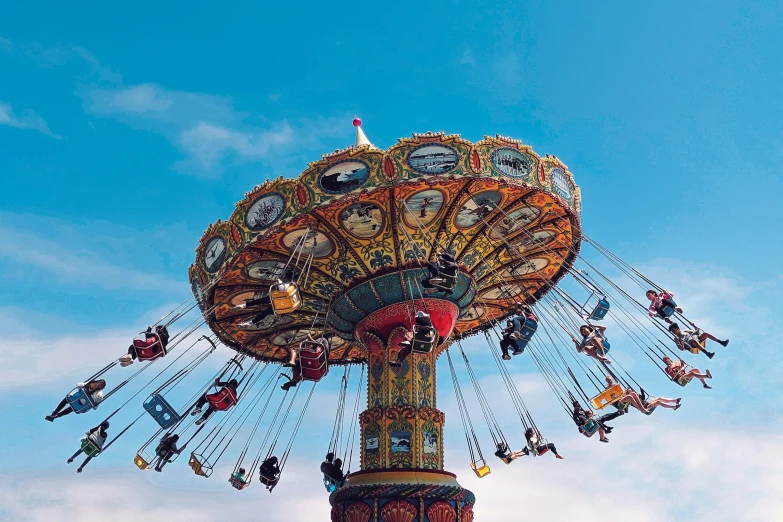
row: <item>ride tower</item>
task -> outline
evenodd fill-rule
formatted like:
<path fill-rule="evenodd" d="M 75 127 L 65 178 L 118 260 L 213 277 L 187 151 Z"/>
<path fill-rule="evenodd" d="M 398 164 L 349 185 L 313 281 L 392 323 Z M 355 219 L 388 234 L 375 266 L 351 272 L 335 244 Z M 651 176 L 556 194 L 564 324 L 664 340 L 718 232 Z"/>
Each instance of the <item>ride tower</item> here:
<path fill-rule="evenodd" d="M 324 156 L 312 164 L 296 179 L 274 179 L 257 186 L 239 202 L 229 220 L 212 224 L 202 237 L 189 273 L 193 289 L 210 327 L 226 345 L 260 360 L 283 363 L 311 330 L 329 339 L 328 365 L 368 364 L 367 409 L 360 414 L 361 446 L 360 470 L 348 475 L 346 483 L 330 495 L 332 522 L 472 522 L 474 494 L 458 485 L 455 475 L 444 470 L 443 439 L 445 416 L 437 407 L 436 362 L 451 342 L 479 332 L 508 317 L 515 302 L 534 302 L 552 288 L 572 264 L 580 243 L 580 193 L 566 167 L 554 156 L 541 157 L 521 142 L 499 136 L 487 137 L 476 143 L 443 133 L 414 134 L 384 151 L 370 144 L 356 119 L 356 145 Z M 288 313 L 259 316 L 256 309 L 240 306 L 265 293 L 279 278 L 296 282 L 302 303 Z M 435 331 L 431 349 L 416 349 L 396 365 L 401 343 L 412 329 L 417 311 L 428 313 Z M 437 252 L 451 253 L 460 267 L 452 280 L 440 288 L 423 288 L 429 273 L 426 263 L 435 261 Z"/>

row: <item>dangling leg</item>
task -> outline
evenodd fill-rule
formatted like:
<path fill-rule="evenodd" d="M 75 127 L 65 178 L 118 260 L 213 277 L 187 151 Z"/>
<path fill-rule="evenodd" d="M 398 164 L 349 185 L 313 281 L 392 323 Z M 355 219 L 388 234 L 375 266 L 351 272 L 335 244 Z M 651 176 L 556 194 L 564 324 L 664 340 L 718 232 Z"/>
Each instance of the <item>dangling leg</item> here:
<path fill-rule="evenodd" d="M 64 398 L 53 411 L 51 414 L 45 417 L 48 421 L 52 422 L 54 419 L 59 417 L 62 410 L 67 406 L 69 406 L 67 399 L 68 398 Z"/>
<path fill-rule="evenodd" d="M 651 409 L 652 408 L 658 406 L 675 410 L 679 408 L 681 399 L 672 399 L 657 397 L 659 398 L 654 398 L 647 402 L 647 407 Z"/>
<path fill-rule="evenodd" d="M 601 424 L 599 422 L 598 425 L 598 431 L 600 439 L 598 439 L 602 442 L 606 442 L 607 443 L 609 442 L 607 438 L 606 437 L 605 431 Z"/>
<path fill-rule="evenodd" d="M 705 379 L 711 379 L 712 377 L 708 369 L 705 373 L 701 373 L 698 369 L 693 368 L 685 373 L 684 376 L 686 378 L 690 377 L 693 378 L 697 378 L 702 383 L 704 388 L 711 389 L 711 387 L 705 381 Z"/>
<path fill-rule="evenodd" d="M 84 461 L 76 471 L 77 473 L 81 473 L 84 467 L 91 461 L 93 457 L 87 457 Z"/>
<path fill-rule="evenodd" d="M 206 395 L 207 394 L 203 395 L 196 401 L 190 414 L 193 416 L 200 414 L 203 407 L 208 401 Z"/>
<path fill-rule="evenodd" d="M 72 455 L 67 461 L 68 464 L 72 463 L 75 458 L 82 453 L 82 450 L 80 449 Z"/>
<path fill-rule="evenodd" d="M 439 277 L 439 269 L 434 263 L 427 261 L 426 266 L 429 272 L 429 277 L 428 279 L 430 283 L 438 283 L 443 281 Z"/>
<path fill-rule="evenodd" d="M 626 395 L 621 399 L 623 402 L 628 401 L 633 406 L 640 411 L 646 414 L 649 413 L 649 409 L 645 407 L 638 395 L 634 392 L 624 394 Z"/>
<path fill-rule="evenodd" d="M 711 334 L 706 332 L 702 332 L 702 333 L 699 337 L 699 341 L 703 343 L 706 339 L 716 342 L 720 344 L 725 347 L 729 344 L 729 340 L 728 339 L 724 340 L 721 340 Z"/>
<path fill-rule="evenodd" d="M 559 454 L 558 453 L 556 448 L 554 444 L 552 443 L 548 443 L 548 444 L 540 446 L 537 449 L 540 455 L 546 452 L 546 451 L 550 451 L 554 454 L 557 459 L 563 459 L 564 457 Z"/>
<path fill-rule="evenodd" d="M 502 352 L 502 360 L 509 360 L 512 358 L 509 354 L 509 348 L 511 345 L 511 341 L 505 334 L 500 343 L 500 348 Z"/>
<path fill-rule="evenodd" d="M 211 405 L 207 407 L 202 416 L 195 422 L 196 425 L 200 425 L 204 423 L 213 414 L 215 410 L 213 409 Z"/>

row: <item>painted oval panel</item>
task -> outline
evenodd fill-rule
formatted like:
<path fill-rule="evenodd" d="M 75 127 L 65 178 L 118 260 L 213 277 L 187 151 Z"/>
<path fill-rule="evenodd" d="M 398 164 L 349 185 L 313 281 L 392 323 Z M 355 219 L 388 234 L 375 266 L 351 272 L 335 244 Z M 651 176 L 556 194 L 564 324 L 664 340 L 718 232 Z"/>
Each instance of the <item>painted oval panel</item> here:
<path fill-rule="evenodd" d="M 308 229 L 299 229 L 291 232 L 285 235 L 282 240 L 283 244 L 288 250 L 293 251 L 299 245 L 302 238 L 306 235 L 302 249 L 302 255 L 308 255 L 313 253 L 313 257 L 318 258 L 329 257 L 335 250 L 335 246 L 332 240 L 324 234 L 320 232 L 315 232 Z"/>
<path fill-rule="evenodd" d="M 501 172 L 510 177 L 528 179 L 532 173 L 535 163 L 534 159 L 526 154 L 514 148 L 500 148 L 493 151 L 491 158 L 492 164 Z"/>
<path fill-rule="evenodd" d="M 435 189 L 428 189 L 416 193 L 408 197 L 405 201 L 404 212 L 403 212 L 405 220 L 409 227 L 416 229 L 427 226 L 436 218 L 443 207 L 444 201 L 443 193 Z"/>
<path fill-rule="evenodd" d="M 364 239 L 375 237 L 382 231 L 384 221 L 382 209 L 373 203 L 356 203 L 347 207 L 341 212 L 339 217 L 341 225 L 345 229 L 352 235 Z"/>
<path fill-rule="evenodd" d="M 525 206 L 513 211 L 494 224 L 490 233 L 490 237 L 494 239 L 502 239 L 516 232 L 536 219 L 541 213 L 540 208 L 529 206 Z"/>
<path fill-rule="evenodd" d="M 572 200 L 574 189 L 573 184 L 563 169 L 559 168 L 555 168 L 551 172 L 552 185 L 557 193 L 567 200 Z"/>
<path fill-rule="evenodd" d="M 369 168 L 365 163 L 351 160 L 337 163 L 322 173 L 319 178 L 319 185 L 324 192 L 331 194 L 342 194 L 356 189 L 360 187 L 368 180 L 370 172 Z"/>
<path fill-rule="evenodd" d="M 486 191 L 475 195 L 465 201 L 455 217 L 455 225 L 460 228 L 466 229 L 474 226 L 485 218 L 498 206 L 502 199 L 502 195 L 496 191 Z"/>
<path fill-rule="evenodd" d="M 415 171 L 424 174 L 442 174 L 450 171 L 457 167 L 459 156 L 455 149 L 444 145 L 425 144 L 414 149 L 408 154 L 407 161 L 408 165 Z"/>
<path fill-rule="evenodd" d="M 251 204 L 245 217 L 245 223 L 248 228 L 255 231 L 262 230 L 268 227 L 278 220 L 285 210 L 286 204 L 284 197 L 280 194 L 276 193 L 270 193 L 262 196 L 257 199 Z"/>

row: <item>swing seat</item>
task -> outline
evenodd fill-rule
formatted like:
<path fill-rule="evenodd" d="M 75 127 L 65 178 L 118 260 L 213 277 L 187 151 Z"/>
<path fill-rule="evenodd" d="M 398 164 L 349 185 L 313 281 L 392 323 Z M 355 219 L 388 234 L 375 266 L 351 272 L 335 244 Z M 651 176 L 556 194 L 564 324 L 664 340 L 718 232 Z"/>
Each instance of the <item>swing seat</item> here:
<path fill-rule="evenodd" d="M 580 432 L 585 436 L 589 438 L 597 432 L 598 428 L 598 424 L 594 419 L 590 419 L 587 423 L 578 427 Z"/>
<path fill-rule="evenodd" d="M 244 476 L 238 472 L 233 472 L 229 478 L 229 482 L 234 488 L 238 490 L 242 490 L 246 488 L 249 484 L 249 479 Z"/>
<path fill-rule="evenodd" d="M 459 273 L 459 269 L 453 268 L 455 269 L 439 269 L 438 275 L 443 281 L 437 285 L 439 289 L 444 290 L 453 290 L 456 285 L 457 279 Z"/>
<path fill-rule="evenodd" d="M 299 358 L 302 380 L 317 382 L 321 380 L 328 372 L 328 352 L 322 344 L 303 343 L 300 345 Z"/>
<path fill-rule="evenodd" d="M 537 322 L 531 319 L 526 319 L 523 324 L 519 332 L 521 337 L 518 341 L 524 342 L 525 346 L 532 338 L 536 331 L 538 326 Z"/>
<path fill-rule="evenodd" d="M 693 378 L 694 377 L 690 377 L 686 378 L 682 376 L 681 376 L 674 379 L 673 379 L 675 383 L 681 386 L 681 387 L 685 387 Z"/>
<path fill-rule="evenodd" d="M 478 463 L 471 463 L 471 467 L 474 472 L 478 478 L 482 478 L 488 475 L 491 471 L 489 466 L 485 463 L 479 467 Z"/>
<path fill-rule="evenodd" d="M 694 346 L 692 343 L 690 346 L 689 351 L 693 354 L 699 354 L 701 350 L 706 348 L 706 340 L 701 342 L 697 341 L 698 346 Z"/>
<path fill-rule="evenodd" d="M 238 399 L 235 391 L 229 387 L 223 386 L 217 393 L 205 395 L 211 408 L 218 411 L 225 411 L 237 404 Z"/>
<path fill-rule="evenodd" d="M 144 410 L 148 412 L 159 425 L 162 429 L 168 429 L 182 419 L 174 408 L 166 401 L 164 397 L 154 392 L 143 404 Z"/>
<path fill-rule="evenodd" d="M 658 406 L 653 406 L 655 407 L 649 408 L 649 411 L 644 415 L 648 415 L 648 416 L 652 414 Z"/>
<path fill-rule="evenodd" d="M 153 458 L 146 454 L 146 451 L 140 450 L 134 458 L 134 464 L 141 470 L 145 470 L 149 468 Z"/>
<path fill-rule="evenodd" d="M 615 383 L 610 387 L 597 395 L 590 400 L 591 403 L 595 409 L 601 409 L 619 400 L 624 394 L 623 388 L 619 383 Z"/>
<path fill-rule="evenodd" d="M 301 307 L 302 302 L 299 290 L 295 282 L 289 283 L 277 283 L 270 288 L 270 297 L 275 315 L 281 315 L 291 313 Z"/>
<path fill-rule="evenodd" d="M 673 306 L 666 305 L 662 306 L 659 310 L 664 317 L 667 318 L 674 314 L 676 310 L 676 302 L 675 302 L 671 299 L 669 299 L 669 300 Z"/>
<path fill-rule="evenodd" d="M 212 475 L 212 468 L 207 461 L 202 455 L 197 455 L 192 452 L 188 463 L 191 468 L 195 474 L 207 478 Z"/>
<path fill-rule="evenodd" d="M 434 327 L 430 326 L 426 326 L 414 325 L 414 334 L 412 342 L 412 352 L 422 354 L 427 354 L 431 352 L 435 344 L 437 337 L 437 333 Z"/>
<path fill-rule="evenodd" d="M 600 320 L 604 319 L 610 308 L 610 303 L 605 298 L 601 298 L 596 305 L 588 317 L 589 320 Z"/>
<path fill-rule="evenodd" d="M 259 482 L 268 487 L 268 488 L 272 488 L 278 484 L 279 478 L 279 474 L 268 474 L 259 469 Z"/>
<path fill-rule="evenodd" d="M 132 341 L 139 361 L 153 361 L 166 355 L 166 351 L 161 342 L 159 335 L 154 333 L 148 333 L 144 332 Z"/>
<path fill-rule="evenodd" d="M 609 353 L 611 345 L 610 344 L 606 338 L 603 338 L 602 343 L 605 353 Z"/>
<path fill-rule="evenodd" d="M 81 442 L 81 449 L 83 453 L 89 457 L 96 457 L 101 453 L 102 449 L 97 446 L 93 441 L 86 437 Z"/>
<path fill-rule="evenodd" d="M 327 492 L 331 493 L 337 490 L 337 486 L 332 480 L 325 476 L 324 475 L 323 482 L 325 487 L 327 491 Z"/>
<path fill-rule="evenodd" d="M 67 401 L 75 413 L 80 414 L 85 413 L 90 410 L 97 408 L 97 405 L 92 398 L 83 387 L 77 387 L 66 396 Z"/>

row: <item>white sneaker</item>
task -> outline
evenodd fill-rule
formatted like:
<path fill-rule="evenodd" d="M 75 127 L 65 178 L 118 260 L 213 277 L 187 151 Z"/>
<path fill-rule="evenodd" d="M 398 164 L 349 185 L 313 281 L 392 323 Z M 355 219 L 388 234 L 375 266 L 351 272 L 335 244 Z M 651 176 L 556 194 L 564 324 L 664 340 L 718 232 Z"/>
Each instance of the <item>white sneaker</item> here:
<path fill-rule="evenodd" d="M 444 280 L 442 278 L 434 277 L 435 278 L 430 278 L 429 281 L 431 283 L 442 283 Z"/>
<path fill-rule="evenodd" d="M 130 366 L 133 362 L 132 356 L 129 354 L 125 354 L 119 358 L 119 361 L 122 367 Z"/>
<path fill-rule="evenodd" d="M 508 336 L 512 339 L 518 340 L 522 338 L 521 332 L 515 331 Z"/>
<path fill-rule="evenodd" d="M 195 421 L 195 425 L 199 426 L 199 425 L 203 424 L 206 420 L 205 418 L 201 417 Z"/>
<path fill-rule="evenodd" d="M 190 414 L 191 416 L 195 416 L 201 413 L 202 412 L 201 408 L 195 408 Z"/>

